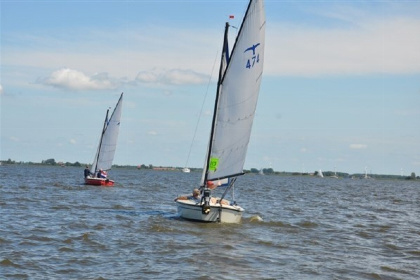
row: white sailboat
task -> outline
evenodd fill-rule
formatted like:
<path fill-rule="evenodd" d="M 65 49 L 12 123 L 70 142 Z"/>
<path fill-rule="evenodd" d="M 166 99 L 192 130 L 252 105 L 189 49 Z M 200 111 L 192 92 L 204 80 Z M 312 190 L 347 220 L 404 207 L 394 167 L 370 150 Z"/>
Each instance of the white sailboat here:
<path fill-rule="evenodd" d="M 121 95 L 111 116 L 108 119 L 109 113 L 109 109 L 107 110 L 105 119 L 100 139 L 99 144 L 94 160 L 90 169 L 91 175 L 85 178 L 85 184 L 91 185 L 112 186 L 114 185 L 114 181 L 109 179 L 106 177 L 98 176 L 98 171 L 100 174 L 100 171 L 105 172 L 111 169 L 114 157 L 117 144 L 118 137 L 121 118 L 122 107 L 123 93 Z"/>
<path fill-rule="evenodd" d="M 238 175 L 242 175 L 255 112 L 259 93 L 263 70 L 265 38 L 265 16 L 263 0 L 250 0 L 233 48 L 230 54 L 227 41 L 228 35 L 229 23 L 226 23 L 224 39 L 214 111 L 209 143 L 202 177 L 200 182 L 201 200 L 197 202 L 189 199 L 176 199 L 178 212 L 181 218 L 205 222 L 215 222 L 236 223 L 240 222 L 244 209 L 232 201 L 225 200 L 224 198 L 228 191 L 232 189 Z M 230 181 L 220 199 L 212 197 L 212 193 L 215 187 L 222 185 L 224 181 Z"/>
<path fill-rule="evenodd" d="M 323 178 L 324 176 L 321 170 L 322 169 L 320 169 L 317 174 L 318 177 Z"/>
<path fill-rule="evenodd" d="M 337 175 L 335 167 L 334 169 L 334 175 L 330 176 L 332 178 L 338 179 L 339 177 Z"/>

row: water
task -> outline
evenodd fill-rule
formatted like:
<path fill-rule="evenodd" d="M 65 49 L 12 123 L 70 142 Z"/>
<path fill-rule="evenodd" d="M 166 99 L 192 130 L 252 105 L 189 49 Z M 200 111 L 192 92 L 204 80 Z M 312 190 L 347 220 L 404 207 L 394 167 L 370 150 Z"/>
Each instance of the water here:
<path fill-rule="evenodd" d="M 420 279 L 420 181 L 359 180 L 304 177 L 242 175 L 237 182 L 236 199 L 246 210 L 241 224 L 202 224 L 182 220 L 177 217 L 174 199 L 177 195 L 189 192 L 195 187 L 201 174 L 127 169 L 113 169 L 110 173 L 118 184 L 112 188 L 82 185 L 83 168 L 12 166 L 0 166 L 0 279 Z"/>

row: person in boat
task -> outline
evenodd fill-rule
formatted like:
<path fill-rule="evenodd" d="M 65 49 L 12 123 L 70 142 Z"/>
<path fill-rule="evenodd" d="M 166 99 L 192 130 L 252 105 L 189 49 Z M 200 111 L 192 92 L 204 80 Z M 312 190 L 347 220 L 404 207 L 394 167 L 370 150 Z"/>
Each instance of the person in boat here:
<path fill-rule="evenodd" d="M 220 181 L 216 184 L 212 181 L 207 181 L 207 188 L 213 190 L 220 186 L 221 185 Z M 211 203 L 215 204 L 219 204 L 220 198 L 211 197 Z M 229 203 L 230 202 L 222 198 L 221 203 L 221 204 L 228 205 Z"/>
<path fill-rule="evenodd" d="M 86 164 L 86 166 L 84 170 L 84 177 L 86 178 L 92 175 L 92 173 L 91 173 L 89 168 Z"/>
<path fill-rule="evenodd" d="M 207 188 L 208 188 L 212 190 L 218 187 L 219 186 L 214 183 L 215 182 L 210 181 L 207 181 Z"/>
<path fill-rule="evenodd" d="M 195 203 L 200 203 L 201 201 L 201 194 L 199 189 L 195 188 L 191 196 L 180 196 L 175 199 L 175 201 L 180 200 L 191 200 L 197 202 Z"/>
<path fill-rule="evenodd" d="M 215 204 L 219 204 L 220 198 L 211 197 L 211 203 Z M 221 204 L 228 205 L 229 203 L 227 200 L 223 199 L 221 200 Z"/>
<path fill-rule="evenodd" d="M 175 201 L 180 200 L 191 200 L 197 203 L 200 203 L 202 198 L 201 193 L 199 189 L 195 188 L 191 196 L 181 196 L 175 199 Z M 209 201 L 213 204 L 219 204 L 219 198 L 211 197 Z M 226 200 L 222 199 L 221 204 L 227 205 L 230 203 Z"/>
<path fill-rule="evenodd" d="M 107 172 L 102 169 L 100 169 L 97 174 L 97 177 L 100 178 L 105 178 L 103 179 L 107 178 Z"/>

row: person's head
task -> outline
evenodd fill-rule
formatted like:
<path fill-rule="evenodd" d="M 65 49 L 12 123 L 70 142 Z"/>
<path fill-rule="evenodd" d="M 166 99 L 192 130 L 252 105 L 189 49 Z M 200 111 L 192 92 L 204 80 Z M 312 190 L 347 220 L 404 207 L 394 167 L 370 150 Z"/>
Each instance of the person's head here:
<path fill-rule="evenodd" d="M 198 190 L 197 188 L 193 190 L 193 196 L 196 197 L 200 195 L 200 193 L 199 188 Z"/>

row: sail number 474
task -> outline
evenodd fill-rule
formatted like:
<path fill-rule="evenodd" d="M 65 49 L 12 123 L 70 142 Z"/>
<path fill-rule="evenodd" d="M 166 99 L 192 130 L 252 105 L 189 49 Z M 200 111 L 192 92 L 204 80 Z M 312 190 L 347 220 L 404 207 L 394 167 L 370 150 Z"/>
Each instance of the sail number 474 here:
<path fill-rule="evenodd" d="M 256 49 L 259 45 L 260 47 L 260 43 L 256 43 L 258 44 L 254 44 L 250 47 L 245 50 L 244 53 L 248 51 L 252 51 L 252 56 L 251 58 L 247 60 L 246 68 L 251 69 L 253 66 L 254 68 L 255 63 L 259 63 L 260 57 L 259 59 L 259 54 L 260 53 L 256 54 Z"/>
<path fill-rule="evenodd" d="M 259 63 L 259 54 L 255 55 L 257 56 L 253 56 L 250 60 L 249 58 L 246 65 L 246 68 L 250 69 L 251 68 L 256 64 L 254 63 Z"/>

